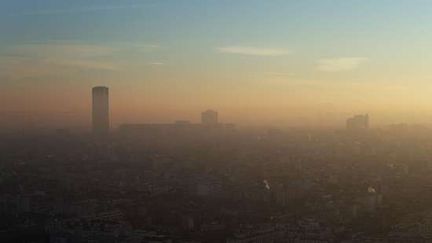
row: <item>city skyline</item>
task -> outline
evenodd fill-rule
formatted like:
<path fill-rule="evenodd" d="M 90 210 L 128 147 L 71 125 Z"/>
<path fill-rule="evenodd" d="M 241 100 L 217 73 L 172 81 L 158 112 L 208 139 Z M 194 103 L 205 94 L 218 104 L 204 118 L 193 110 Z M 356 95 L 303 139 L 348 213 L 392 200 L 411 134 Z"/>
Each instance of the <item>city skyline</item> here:
<path fill-rule="evenodd" d="M 248 125 L 324 126 L 344 127 L 346 117 L 367 112 L 374 117 L 374 126 L 402 122 L 432 124 L 431 74 L 432 53 L 428 48 L 432 35 L 429 27 L 432 4 L 423 0 L 371 1 L 329 1 L 325 3 L 308 1 L 235 1 L 191 0 L 180 3 L 173 1 L 91 1 L 57 1 L 41 0 L 36 3 L 20 0 L 0 2 L 0 85 L 0 126 L 52 125 L 89 126 L 90 100 L 87 96 L 88 88 L 103 84 L 112 88 L 112 125 L 139 122 L 169 122 L 177 119 L 199 120 L 197 113 L 210 107 L 223 111 L 225 120 Z"/>
<path fill-rule="evenodd" d="M 167 127 L 176 129 L 179 128 L 195 128 L 204 129 L 225 128 L 232 129 L 236 126 L 231 123 L 224 123 L 219 120 L 219 114 L 217 111 L 209 109 L 201 112 L 201 119 L 199 123 L 194 123 L 188 120 L 177 120 L 172 123 L 142 123 L 142 122 L 130 124 L 131 123 L 125 123 L 121 124 L 117 127 L 111 127 L 110 110 L 110 102 L 109 87 L 103 86 L 97 86 L 92 88 L 92 133 L 95 135 L 104 137 L 114 130 L 126 131 L 129 130 L 146 130 L 141 128 L 146 128 L 151 131 L 155 128 L 165 128 Z"/>

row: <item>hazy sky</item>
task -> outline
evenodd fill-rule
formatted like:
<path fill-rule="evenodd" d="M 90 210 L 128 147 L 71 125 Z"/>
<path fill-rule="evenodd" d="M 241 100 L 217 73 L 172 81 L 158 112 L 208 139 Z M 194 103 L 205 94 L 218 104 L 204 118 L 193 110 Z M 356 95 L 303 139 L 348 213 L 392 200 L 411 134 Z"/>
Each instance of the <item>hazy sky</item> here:
<path fill-rule="evenodd" d="M 241 123 L 286 125 L 343 124 L 344 118 L 355 113 L 371 113 L 371 123 L 413 122 L 432 123 L 432 1 L 428 0 L 151 0 L 67 0 L 0 0 L 0 123 L 39 123 L 90 124 L 90 88 L 95 85 L 108 85 L 111 90 L 112 120 L 114 125 L 125 122 L 170 122 L 177 119 L 198 120 L 200 110 L 210 108 L 218 110 L 223 121 Z"/>

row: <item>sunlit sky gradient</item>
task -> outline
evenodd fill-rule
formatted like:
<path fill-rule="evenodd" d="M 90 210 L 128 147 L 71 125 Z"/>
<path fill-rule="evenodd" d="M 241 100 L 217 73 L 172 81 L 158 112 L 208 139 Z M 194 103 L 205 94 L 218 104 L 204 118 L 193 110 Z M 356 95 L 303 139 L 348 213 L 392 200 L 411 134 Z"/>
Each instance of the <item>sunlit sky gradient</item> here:
<path fill-rule="evenodd" d="M 223 121 L 245 124 L 304 125 L 331 125 L 342 126 L 346 117 L 356 113 L 370 113 L 372 125 L 403 122 L 432 124 L 432 2 L 428 0 L 228 0 L 91 0 L 36 0 L 1 0 L 0 8 L 0 124 L 39 124 L 88 125 L 90 118 L 90 88 L 95 85 L 108 85 L 111 90 L 112 120 L 114 126 L 126 122 L 169 122 L 179 119 L 198 120 L 200 111 L 209 108 L 219 110 Z"/>

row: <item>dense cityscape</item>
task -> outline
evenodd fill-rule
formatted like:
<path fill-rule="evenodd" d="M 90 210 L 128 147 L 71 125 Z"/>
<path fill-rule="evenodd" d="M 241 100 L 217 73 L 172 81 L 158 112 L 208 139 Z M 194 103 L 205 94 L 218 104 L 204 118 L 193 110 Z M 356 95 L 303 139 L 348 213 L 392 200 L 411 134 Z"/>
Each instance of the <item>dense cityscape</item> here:
<path fill-rule="evenodd" d="M 0 242 L 47 242 L 58 243 L 81 242 L 288 242 L 314 243 L 319 242 L 432 242 L 431 183 L 432 131 L 423 127 L 400 124 L 379 128 L 369 128 L 369 115 L 358 115 L 347 119 L 346 129 L 333 130 L 319 129 L 314 130 L 265 128 L 249 129 L 219 122 L 217 111 L 203 111 L 201 124 L 193 124 L 187 121 L 178 121 L 172 124 L 125 124 L 115 129 L 110 129 L 108 88 L 93 88 L 93 131 L 78 133 L 65 129 L 41 133 L 3 134 L 1 138 L 0 212 L 1 216 Z"/>

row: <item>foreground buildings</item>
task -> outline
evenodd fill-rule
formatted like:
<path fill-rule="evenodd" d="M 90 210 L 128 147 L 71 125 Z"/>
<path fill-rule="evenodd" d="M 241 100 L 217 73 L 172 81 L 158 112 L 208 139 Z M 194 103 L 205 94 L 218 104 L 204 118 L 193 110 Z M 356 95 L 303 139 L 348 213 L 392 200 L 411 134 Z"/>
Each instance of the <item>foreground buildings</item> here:
<path fill-rule="evenodd" d="M 282 130 L 277 134 L 241 130 L 229 131 L 217 128 L 194 133 L 184 137 L 178 128 L 171 128 L 177 131 L 167 134 L 125 134 L 120 131 L 113 131 L 111 136 L 101 142 L 81 134 L 54 134 L 0 137 L 0 242 L 236 242 L 428 242 L 432 241 L 431 198 L 432 164 L 429 159 L 432 154 L 432 130 L 401 131 L 397 129 L 370 131 L 366 134 L 351 133 L 342 131 L 322 131 Z M 192 131 L 203 125 L 180 122 L 169 126 L 191 126 Z"/>

